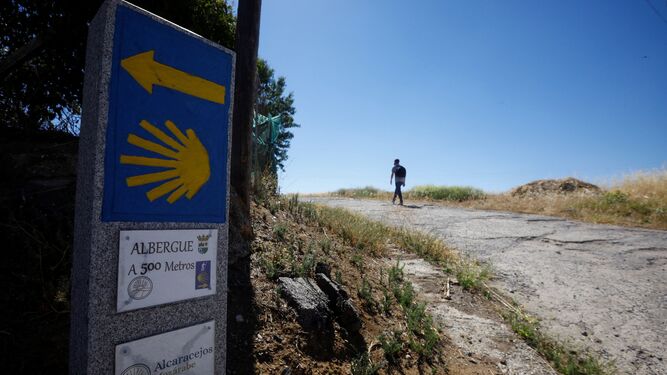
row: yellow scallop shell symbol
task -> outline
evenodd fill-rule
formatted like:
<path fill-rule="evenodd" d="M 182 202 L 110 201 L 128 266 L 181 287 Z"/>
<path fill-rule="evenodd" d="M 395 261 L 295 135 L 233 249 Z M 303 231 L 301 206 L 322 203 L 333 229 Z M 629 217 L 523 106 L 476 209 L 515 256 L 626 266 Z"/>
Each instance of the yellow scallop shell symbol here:
<path fill-rule="evenodd" d="M 138 156 L 121 155 L 119 163 L 124 164 L 152 167 L 167 168 L 166 170 L 151 173 L 128 177 L 126 181 L 128 187 L 140 186 L 158 182 L 164 182 L 145 193 L 150 202 L 170 193 L 166 200 L 170 205 L 185 195 L 189 199 L 193 198 L 210 177 L 210 165 L 208 152 L 192 129 L 186 130 L 186 134 L 182 133 L 172 121 L 166 121 L 165 125 L 176 139 L 175 139 L 147 121 L 142 119 L 140 126 L 164 144 L 164 146 L 140 137 L 134 134 L 129 134 L 127 139 L 128 143 L 145 150 L 150 151 L 166 158 L 157 158 Z"/>

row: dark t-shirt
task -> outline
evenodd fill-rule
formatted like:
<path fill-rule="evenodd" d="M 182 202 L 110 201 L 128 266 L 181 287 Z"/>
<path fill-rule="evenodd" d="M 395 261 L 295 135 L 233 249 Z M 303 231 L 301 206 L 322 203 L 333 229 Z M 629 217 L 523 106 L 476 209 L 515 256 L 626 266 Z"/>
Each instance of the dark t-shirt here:
<path fill-rule="evenodd" d="M 392 173 L 394 174 L 396 182 L 405 183 L 405 177 L 400 177 L 396 175 L 396 171 L 397 172 L 399 167 L 401 167 L 401 165 L 400 164 L 396 164 L 392 169 Z"/>

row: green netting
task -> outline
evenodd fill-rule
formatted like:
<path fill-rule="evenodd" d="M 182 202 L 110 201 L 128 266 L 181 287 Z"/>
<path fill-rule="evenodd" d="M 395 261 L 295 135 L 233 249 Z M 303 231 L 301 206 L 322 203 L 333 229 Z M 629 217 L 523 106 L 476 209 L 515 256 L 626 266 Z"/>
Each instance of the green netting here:
<path fill-rule="evenodd" d="M 271 116 L 270 114 L 267 116 L 255 113 L 253 120 L 253 172 L 275 171 L 276 168 L 275 163 L 274 152 L 276 143 L 282 129 L 281 115 Z"/>
<path fill-rule="evenodd" d="M 282 124 L 280 119 L 280 115 L 272 116 L 270 115 L 266 116 L 259 114 L 255 114 L 253 121 L 253 136 L 257 144 L 266 145 L 271 145 L 275 143 L 282 127 Z"/>

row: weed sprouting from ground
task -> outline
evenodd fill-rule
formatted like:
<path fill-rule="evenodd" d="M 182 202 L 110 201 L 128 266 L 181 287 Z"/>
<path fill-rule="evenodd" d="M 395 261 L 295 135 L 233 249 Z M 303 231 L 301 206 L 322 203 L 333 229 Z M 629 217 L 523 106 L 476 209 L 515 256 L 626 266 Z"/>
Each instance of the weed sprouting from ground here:
<path fill-rule="evenodd" d="M 490 268 L 487 264 L 482 264 L 475 260 L 467 260 L 465 261 L 458 262 L 455 268 L 455 274 L 461 286 L 467 290 L 476 290 L 481 288 L 483 282 L 490 278 L 491 273 Z"/>
<path fill-rule="evenodd" d="M 390 364 L 395 364 L 398 360 L 399 354 L 402 350 L 404 345 L 402 339 L 400 331 L 394 331 L 388 334 L 381 334 L 378 339 L 381 346 L 383 350 L 385 358 Z"/>
<path fill-rule="evenodd" d="M 350 260 L 350 261 L 359 271 L 363 273 L 364 269 L 364 259 L 362 254 L 356 253 L 358 254 L 353 254 Z"/>
<path fill-rule="evenodd" d="M 302 257 L 300 261 L 293 263 L 293 273 L 300 277 L 304 277 L 309 276 L 313 274 L 317 260 L 316 256 L 314 252 L 308 252 Z"/>
<path fill-rule="evenodd" d="M 280 277 L 291 275 L 290 269 L 294 269 L 295 258 L 292 251 L 287 247 L 283 247 L 278 251 L 264 255 L 260 261 L 260 265 L 268 278 L 274 280 Z"/>
<path fill-rule="evenodd" d="M 333 247 L 332 242 L 329 238 L 323 238 L 325 239 L 321 239 L 319 243 L 320 248 L 325 255 L 329 255 L 331 252 Z"/>
<path fill-rule="evenodd" d="M 334 276 L 334 281 L 340 285 L 344 285 L 344 283 L 342 277 L 342 273 L 340 270 L 336 270 Z"/>
<path fill-rule="evenodd" d="M 365 310 L 370 313 L 375 313 L 378 304 L 373 295 L 373 289 L 371 285 L 366 278 L 362 278 L 362 283 L 359 288 L 357 294 L 363 304 Z"/>
<path fill-rule="evenodd" d="M 388 283 L 390 286 L 395 285 L 402 282 L 404 277 L 404 273 L 403 270 L 405 266 L 404 265 L 400 265 L 398 261 L 397 261 L 395 266 L 393 266 L 389 269 L 388 274 Z"/>
<path fill-rule="evenodd" d="M 359 357 L 353 360 L 351 367 L 351 375 L 375 375 L 385 364 L 381 363 L 374 364 L 371 360 L 367 353 L 362 353 Z"/>
<path fill-rule="evenodd" d="M 277 224 L 273 229 L 273 233 L 277 240 L 285 240 L 285 235 L 288 229 L 286 225 L 282 224 Z"/>
<path fill-rule="evenodd" d="M 413 287 L 411 283 L 405 282 L 401 282 L 393 286 L 393 292 L 394 296 L 399 304 L 404 308 L 408 308 L 413 304 L 415 296 L 415 292 Z"/>
<path fill-rule="evenodd" d="M 383 294 L 380 303 L 382 310 L 383 313 L 388 316 L 391 315 L 391 309 L 393 305 L 393 300 L 394 302 L 392 295 L 388 289 L 384 288 L 383 288 L 382 292 Z"/>

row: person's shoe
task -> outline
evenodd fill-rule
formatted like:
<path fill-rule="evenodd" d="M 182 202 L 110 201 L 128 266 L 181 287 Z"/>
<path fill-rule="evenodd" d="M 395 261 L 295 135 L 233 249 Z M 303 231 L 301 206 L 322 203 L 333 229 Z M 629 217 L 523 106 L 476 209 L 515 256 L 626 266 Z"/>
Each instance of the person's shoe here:
<path fill-rule="evenodd" d="M 402 201 L 398 204 L 401 206 L 403 206 L 403 202 Z"/>
<path fill-rule="evenodd" d="M 396 204 L 395 203 L 395 199 L 392 200 L 392 205 Z"/>

